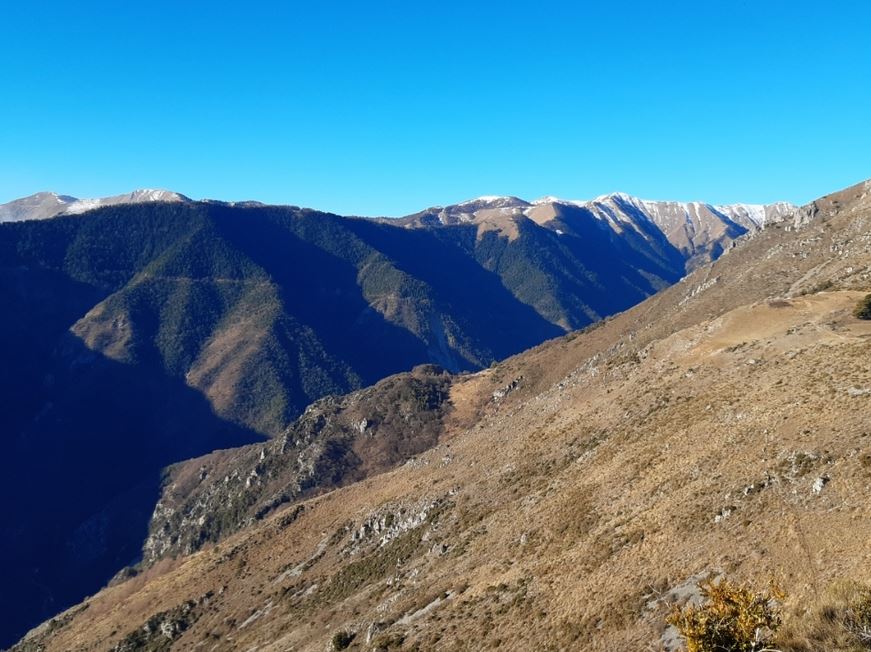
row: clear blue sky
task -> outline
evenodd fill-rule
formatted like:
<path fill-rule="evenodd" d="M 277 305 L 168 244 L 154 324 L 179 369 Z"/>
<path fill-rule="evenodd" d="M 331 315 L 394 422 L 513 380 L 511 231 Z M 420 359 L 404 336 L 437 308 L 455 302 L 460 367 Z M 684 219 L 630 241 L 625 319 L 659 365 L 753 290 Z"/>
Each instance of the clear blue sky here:
<path fill-rule="evenodd" d="M 645 197 L 726 202 L 804 201 L 871 176 L 871 2 L 697 0 L 692 2 L 417 2 L 382 0 L 351 2 L 202 2 L 198 1 L 82 2 L 5 2 L 0 10 L 0 202 L 45 189 L 86 197 L 114 194 L 140 187 L 171 188 L 196 198 L 249 199 L 306 205 L 347 214 L 395 215 L 484 194 L 586 198 L 618 189 Z"/>

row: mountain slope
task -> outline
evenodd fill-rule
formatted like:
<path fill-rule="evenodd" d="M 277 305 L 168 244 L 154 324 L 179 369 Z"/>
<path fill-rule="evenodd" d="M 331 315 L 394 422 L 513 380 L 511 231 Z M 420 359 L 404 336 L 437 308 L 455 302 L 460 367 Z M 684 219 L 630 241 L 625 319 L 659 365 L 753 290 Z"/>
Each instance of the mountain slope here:
<path fill-rule="evenodd" d="M 419 366 L 411 372 L 390 377 L 370 387 L 342 397 L 327 397 L 314 403 L 280 437 L 261 444 L 217 452 L 177 464 L 167 474 L 161 499 L 155 508 L 148 539 L 144 544 L 146 566 L 168 555 L 189 554 L 271 514 L 275 509 L 304 497 L 356 481 L 390 468 L 434 446 L 445 429 L 455 422 L 450 400 L 452 376 L 437 367 Z"/>
<path fill-rule="evenodd" d="M 871 185 L 863 184 L 805 206 L 792 220 L 761 231 L 711 265 L 702 266 L 683 281 L 597 327 L 547 343 L 484 371 L 455 378 L 449 394 L 458 419 L 440 433 L 436 447 L 393 471 L 281 510 L 218 544 L 107 589 L 30 636 L 25 643 L 60 650 L 97 648 L 140 649 L 166 639 L 180 647 L 323 649 L 338 631 L 352 636 L 351 649 L 480 649 L 484 647 L 609 650 L 672 646 L 663 626 L 667 605 L 709 570 L 763 583 L 773 575 L 789 595 L 788 613 L 797 613 L 830 582 L 843 576 L 867 581 L 868 456 L 871 325 L 850 315 L 855 302 L 871 289 Z"/>
<path fill-rule="evenodd" d="M 9 400 L 2 416 L 3 449 L 13 451 L 0 465 L 5 489 L 24 498 L 2 508 L 3 570 L 11 579 L 2 605 L 15 632 L 95 590 L 122 566 L 137 561 L 165 466 L 218 449 L 280 436 L 308 404 L 326 395 L 346 393 L 422 363 L 436 363 L 452 371 L 477 369 L 631 305 L 681 277 L 684 260 L 664 242 L 627 244 L 620 238 L 591 228 L 586 244 L 580 236 L 561 237 L 527 219 L 512 240 L 495 231 L 479 237 L 475 226 L 413 229 L 294 208 L 181 201 L 108 205 L 82 214 L 0 226 L 0 297 L 14 318 L 0 322 L 0 390 Z M 62 494 L 75 508 L 55 500 Z"/>

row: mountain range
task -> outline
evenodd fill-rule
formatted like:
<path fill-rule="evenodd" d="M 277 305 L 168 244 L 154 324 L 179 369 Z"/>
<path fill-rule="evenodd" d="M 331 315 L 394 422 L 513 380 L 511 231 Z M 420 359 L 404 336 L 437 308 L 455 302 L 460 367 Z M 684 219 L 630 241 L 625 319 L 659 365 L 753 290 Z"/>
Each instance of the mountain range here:
<path fill-rule="evenodd" d="M 449 206 L 431 208 L 398 221 L 407 226 L 475 224 L 483 231 L 494 230 L 515 238 L 518 220 L 525 218 L 560 235 L 568 234 L 581 235 L 584 223 L 593 220 L 625 238 L 649 238 L 657 232 L 665 236 L 671 246 L 678 250 L 690 269 L 715 259 L 737 238 L 788 218 L 797 207 L 789 203 L 715 205 L 699 202 L 658 201 L 643 200 L 624 193 L 611 193 L 589 201 L 568 200 L 546 197 L 530 202 L 514 197 L 486 196 Z"/>
<path fill-rule="evenodd" d="M 796 206 L 787 202 L 768 204 L 739 204 L 717 205 L 699 202 L 657 201 L 643 200 L 624 193 L 613 193 L 590 200 L 567 200 L 548 196 L 530 202 L 511 196 L 485 196 L 452 205 L 433 207 L 403 218 L 385 220 L 410 227 L 470 224 L 480 225 L 483 230 L 496 230 L 510 234 L 516 232 L 516 226 L 508 226 L 523 216 L 560 234 L 571 232 L 572 223 L 591 217 L 605 223 L 618 234 L 628 228 L 638 233 L 640 224 L 650 222 L 681 252 L 691 268 L 700 262 L 715 259 L 736 238 L 784 219 L 794 212 Z M 80 199 L 51 192 L 42 192 L 0 205 L 0 222 L 33 220 L 80 213 L 102 206 L 152 202 L 193 202 L 189 197 L 169 190 L 141 189 L 120 195 L 94 199 Z M 217 202 L 235 206 L 263 206 L 260 202 Z"/>
<path fill-rule="evenodd" d="M 730 576 L 759 587 L 775 580 L 785 594 L 777 648 L 786 652 L 859 650 L 848 599 L 870 585 L 867 544 L 871 504 L 869 422 L 871 323 L 854 317 L 854 308 L 871 290 L 871 181 L 822 198 L 742 240 L 714 262 L 700 264 L 684 278 L 615 317 L 548 341 L 479 371 L 452 374 L 428 365 L 386 379 L 364 390 L 316 402 L 277 437 L 175 464 L 167 470 L 151 524 L 145 558 L 102 590 L 30 632 L 16 650 L 310 649 L 314 650 L 485 649 L 677 650 L 679 637 L 664 622 L 671 609 L 696 595 L 704 576 Z M 470 239 L 495 237 L 486 216 L 467 211 L 475 221 Z M 503 222 L 495 238 L 522 240 L 524 220 L 515 239 Z"/>
<path fill-rule="evenodd" d="M 471 372 L 633 306 L 721 256 L 737 240 L 802 226 L 809 214 L 787 204 L 714 206 L 699 203 L 649 202 L 616 193 L 587 202 L 485 197 L 396 219 L 348 218 L 295 207 L 193 200 L 169 191 L 137 191 L 109 199 L 83 200 L 43 193 L 1 206 L 0 247 L 0 296 L 12 316 L 0 326 L 0 390 L 8 400 L 2 419 L 5 455 L 0 487 L 22 499 L 4 506 L 1 557 L 7 582 L 0 606 L 7 617 L 0 643 L 13 641 L 28 627 L 97 590 L 123 566 L 194 552 L 307 497 L 379 474 L 430 448 L 469 417 L 456 421 L 452 373 Z M 508 395 L 524 383 L 514 378 L 492 391 Z M 404 377 L 391 375 L 431 363 Z"/>

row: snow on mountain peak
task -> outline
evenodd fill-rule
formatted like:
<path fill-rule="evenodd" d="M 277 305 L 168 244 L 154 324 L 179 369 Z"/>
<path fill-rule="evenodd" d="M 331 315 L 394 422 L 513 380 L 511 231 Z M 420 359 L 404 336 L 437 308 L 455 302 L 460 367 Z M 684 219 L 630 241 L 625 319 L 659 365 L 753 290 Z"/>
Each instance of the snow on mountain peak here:
<path fill-rule="evenodd" d="M 484 195 L 461 202 L 455 206 L 468 206 L 476 204 L 488 204 L 505 205 L 517 203 L 527 203 L 513 196 Z"/>
<path fill-rule="evenodd" d="M 484 196 L 440 209 L 437 221 L 443 225 L 474 223 L 489 230 L 502 230 L 511 240 L 517 229 L 513 221 L 496 221 L 495 209 L 514 219 L 525 216 L 544 228 L 559 231 L 558 235 L 572 234 L 575 225 L 581 225 L 589 218 L 596 220 L 601 228 L 619 234 L 631 233 L 645 240 L 665 239 L 687 258 L 688 269 L 718 257 L 736 238 L 787 218 L 795 211 L 796 207 L 786 202 L 770 204 L 740 204 L 718 205 L 697 201 L 688 202 L 645 200 L 623 192 L 613 192 L 584 201 L 563 199 L 553 196 L 544 196 L 531 202 L 510 196 Z"/>
<path fill-rule="evenodd" d="M 531 204 L 534 206 L 549 204 L 558 204 L 572 206 L 584 206 L 587 202 L 580 200 L 570 200 L 548 195 L 532 201 Z"/>
<path fill-rule="evenodd" d="M 187 197 L 172 191 L 156 189 L 139 189 L 128 193 L 109 197 L 80 199 L 70 196 L 47 191 L 38 193 L 0 205 L 0 222 L 51 218 L 60 215 L 76 215 L 103 206 L 164 201 L 165 202 L 183 202 L 190 201 Z"/>
<path fill-rule="evenodd" d="M 79 199 L 65 209 L 63 214 L 80 214 L 98 207 L 123 204 L 157 202 L 159 201 L 172 202 L 190 201 L 186 197 L 173 191 L 153 189 L 139 189 L 128 193 L 109 197 L 89 199 Z"/>
<path fill-rule="evenodd" d="M 623 201 L 633 203 L 631 202 L 645 201 L 624 192 L 615 192 L 598 196 L 591 201 L 601 203 L 618 199 Z"/>

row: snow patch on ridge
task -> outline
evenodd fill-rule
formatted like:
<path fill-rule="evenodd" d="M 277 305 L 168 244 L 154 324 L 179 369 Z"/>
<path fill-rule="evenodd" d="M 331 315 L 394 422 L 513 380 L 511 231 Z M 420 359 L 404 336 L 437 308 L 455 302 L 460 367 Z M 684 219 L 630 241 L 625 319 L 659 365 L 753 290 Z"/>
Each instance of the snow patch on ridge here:
<path fill-rule="evenodd" d="M 472 204 L 477 203 L 490 203 L 502 200 L 512 199 L 508 196 L 484 195 L 476 198 L 470 199 L 459 203 L 458 206 L 463 206 Z"/>
<path fill-rule="evenodd" d="M 162 201 L 171 202 L 187 201 L 187 198 L 180 194 L 172 191 L 153 189 L 139 189 L 126 194 L 103 198 L 78 199 L 68 206 L 63 212 L 67 214 L 80 214 L 98 207 L 131 203 L 146 203 Z"/>

